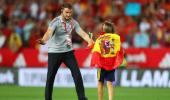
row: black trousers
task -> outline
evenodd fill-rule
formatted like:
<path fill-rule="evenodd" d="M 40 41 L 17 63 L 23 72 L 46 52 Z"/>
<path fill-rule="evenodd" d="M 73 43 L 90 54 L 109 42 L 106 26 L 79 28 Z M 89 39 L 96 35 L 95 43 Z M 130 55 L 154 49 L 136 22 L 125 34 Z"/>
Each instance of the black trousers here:
<path fill-rule="evenodd" d="M 54 80 L 57 72 L 62 62 L 71 70 L 71 72 L 75 85 L 78 98 L 78 100 L 87 100 L 85 96 L 84 86 L 83 83 L 81 74 L 79 69 L 78 66 L 76 59 L 74 55 L 74 52 L 72 51 L 68 51 L 70 52 L 60 53 L 48 53 L 48 68 L 46 84 L 45 93 L 45 100 L 52 100 L 52 96 Z"/>

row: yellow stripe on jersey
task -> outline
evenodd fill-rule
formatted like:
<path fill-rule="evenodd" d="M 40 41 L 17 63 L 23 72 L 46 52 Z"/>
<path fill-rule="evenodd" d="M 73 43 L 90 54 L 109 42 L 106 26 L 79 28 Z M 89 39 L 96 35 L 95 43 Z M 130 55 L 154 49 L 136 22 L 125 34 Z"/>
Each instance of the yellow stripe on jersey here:
<path fill-rule="evenodd" d="M 98 68 L 97 72 L 97 76 L 98 80 L 100 80 L 101 68 Z"/>

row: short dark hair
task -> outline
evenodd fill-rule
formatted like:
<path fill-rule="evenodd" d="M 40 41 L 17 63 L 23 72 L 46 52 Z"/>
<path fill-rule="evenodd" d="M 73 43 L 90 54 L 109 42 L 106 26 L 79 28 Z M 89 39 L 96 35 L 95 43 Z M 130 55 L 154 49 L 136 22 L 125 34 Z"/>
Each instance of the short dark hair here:
<path fill-rule="evenodd" d="M 73 8 L 71 3 L 64 3 L 63 5 L 62 3 L 61 9 L 63 10 L 65 8 L 72 9 Z"/>
<path fill-rule="evenodd" d="M 106 21 L 102 24 L 106 26 L 105 30 L 104 28 L 103 30 L 104 32 L 109 33 L 114 33 L 115 32 L 114 25 L 111 21 Z"/>

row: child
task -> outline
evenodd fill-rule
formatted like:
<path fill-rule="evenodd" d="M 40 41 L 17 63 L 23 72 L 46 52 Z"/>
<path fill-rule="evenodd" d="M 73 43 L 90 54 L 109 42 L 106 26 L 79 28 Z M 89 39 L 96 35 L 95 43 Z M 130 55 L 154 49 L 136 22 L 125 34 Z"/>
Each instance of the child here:
<path fill-rule="evenodd" d="M 93 48 L 92 51 L 92 53 L 91 66 L 99 68 L 98 69 L 98 74 L 97 72 L 98 82 L 98 100 L 103 100 L 103 94 L 104 82 L 106 79 L 106 82 L 108 90 L 108 96 L 109 100 L 113 100 L 113 83 L 111 82 L 115 81 L 115 69 L 122 63 L 123 59 L 123 53 L 121 49 L 121 44 L 120 37 L 119 35 L 115 33 L 115 31 L 113 23 L 109 22 L 110 21 L 105 21 L 103 24 L 102 29 L 104 33 L 105 34 L 102 34 L 97 38 Z"/>

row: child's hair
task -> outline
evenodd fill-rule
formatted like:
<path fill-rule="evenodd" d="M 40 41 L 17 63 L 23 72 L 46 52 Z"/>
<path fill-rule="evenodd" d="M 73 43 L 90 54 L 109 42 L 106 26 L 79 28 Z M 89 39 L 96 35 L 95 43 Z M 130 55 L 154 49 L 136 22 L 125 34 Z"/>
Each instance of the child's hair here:
<path fill-rule="evenodd" d="M 115 32 L 114 25 L 113 23 L 109 21 L 105 21 L 103 24 L 103 28 L 102 26 L 104 32 L 109 33 L 114 33 Z M 105 27 L 104 28 L 104 26 L 105 26 Z"/>

